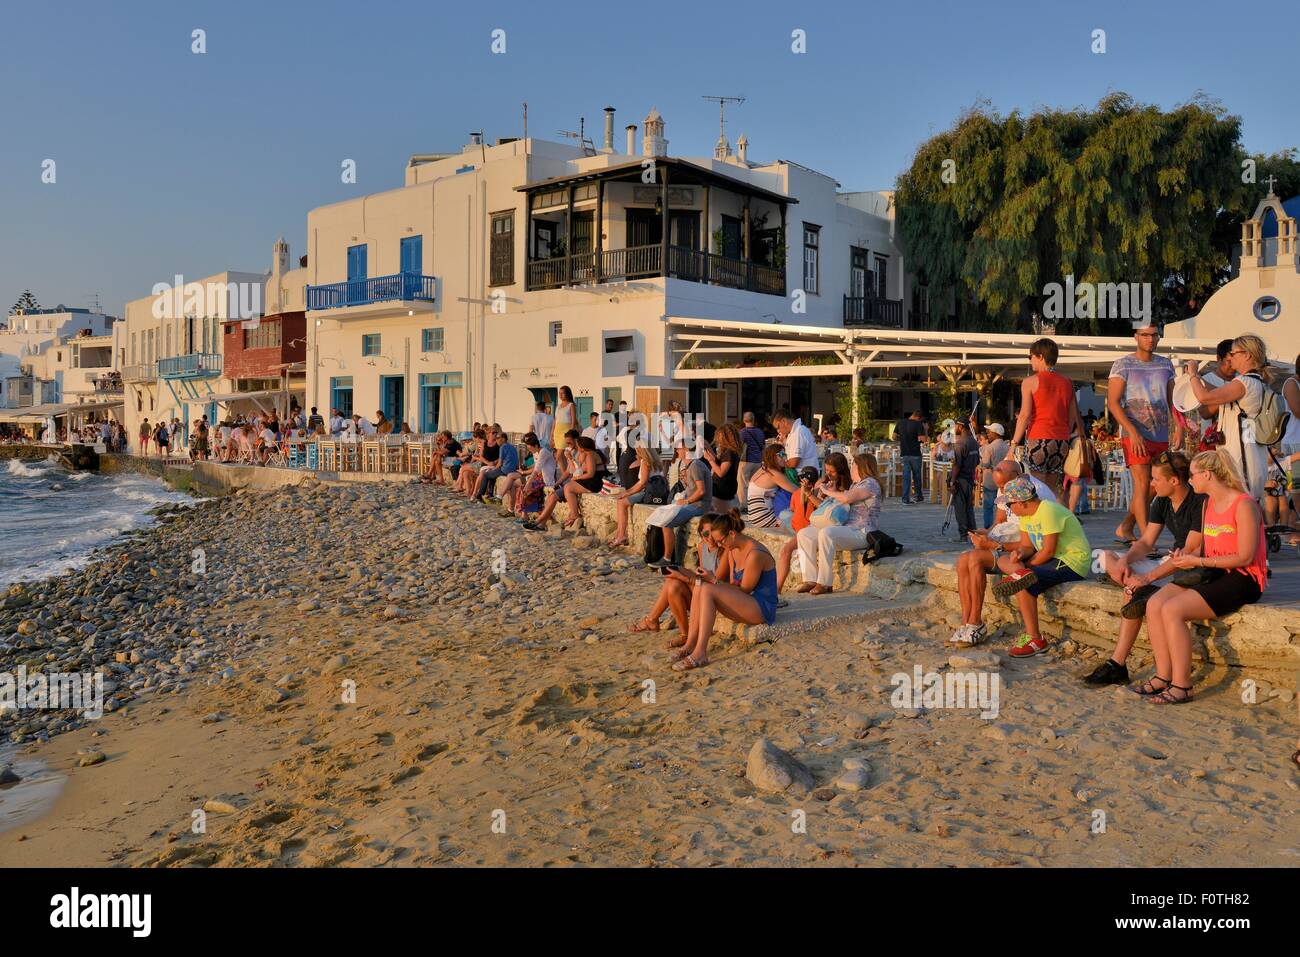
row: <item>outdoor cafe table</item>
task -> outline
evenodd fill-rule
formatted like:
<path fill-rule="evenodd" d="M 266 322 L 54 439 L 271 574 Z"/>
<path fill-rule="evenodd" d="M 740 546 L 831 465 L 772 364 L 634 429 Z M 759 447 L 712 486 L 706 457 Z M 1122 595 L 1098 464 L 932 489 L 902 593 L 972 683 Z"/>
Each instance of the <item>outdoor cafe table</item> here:
<path fill-rule="evenodd" d="M 948 483 L 948 478 L 951 473 L 953 465 L 953 461 L 937 461 L 931 460 L 929 464 L 930 484 L 930 498 L 932 502 L 938 502 L 946 506 L 949 500 L 950 495 Z"/>

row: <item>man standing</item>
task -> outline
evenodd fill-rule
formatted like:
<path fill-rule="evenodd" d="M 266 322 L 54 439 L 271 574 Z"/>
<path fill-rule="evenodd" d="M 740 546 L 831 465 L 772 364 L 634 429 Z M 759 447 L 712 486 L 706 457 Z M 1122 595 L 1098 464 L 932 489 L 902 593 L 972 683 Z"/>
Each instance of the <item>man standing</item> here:
<path fill-rule="evenodd" d="M 899 454 L 903 469 L 903 504 L 908 505 L 918 503 L 922 500 L 922 456 L 919 439 L 927 437 L 927 430 L 920 410 L 916 409 L 907 417 L 899 421 L 895 427 L 895 437 L 899 444 Z"/>
<path fill-rule="evenodd" d="M 1123 431 L 1121 440 L 1126 462 L 1132 475 L 1133 491 L 1128 512 L 1115 533 L 1118 541 L 1130 542 L 1145 529 L 1151 494 L 1151 462 L 1170 447 L 1172 389 L 1175 371 L 1169 358 L 1154 354 L 1161 338 L 1158 326 L 1151 324 L 1135 329 L 1134 337 L 1137 348 L 1134 354 L 1122 356 L 1113 363 L 1109 376 L 1107 404 L 1111 414 Z M 1175 446 L 1180 441 L 1175 427 Z"/>
<path fill-rule="evenodd" d="M 979 461 L 981 481 L 983 492 L 983 527 L 987 529 L 993 527 L 996 506 L 994 502 L 999 488 L 994 477 L 994 469 L 998 463 L 1005 459 L 1010 445 L 1005 438 L 1005 427 L 998 423 L 988 423 L 985 427 L 985 443 L 980 450 Z M 971 421 L 972 430 L 976 425 L 973 415 Z"/>
<path fill-rule="evenodd" d="M 780 410 L 773 418 L 773 423 L 786 452 L 786 471 L 789 473 L 805 466 L 821 469 L 816 442 L 810 429 L 805 426 L 800 419 L 794 418 L 787 410 Z"/>
<path fill-rule="evenodd" d="M 753 411 L 744 411 L 742 418 L 743 427 L 739 434 L 744 452 L 740 468 L 740 482 L 738 490 L 742 509 L 747 508 L 747 492 L 750 480 L 761 466 L 763 451 L 766 445 L 766 437 L 762 429 L 756 427 L 756 420 Z"/>
<path fill-rule="evenodd" d="M 317 407 L 312 407 L 310 416 L 307 421 L 307 430 L 310 435 L 316 435 L 318 431 L 323 428 L 324 422 L 323 418 L 318 413 Z"/>
<path fill-rule="evenodd" d="M 601 423 L 600 414 L 592 412 L 590 416 L 589 426 L 583 430 L 582 435 L 592 439 L 597 449 L 608 459 L 608 447 L 609 443 L 607 430 Z"/>
<path fill-rule="evenodd" d="M 342 435 L 346 428 L 345 420 L 339 409 L 334 408 L 331 415 L 329 427 L 330 435 L 336 439 Z"/>
<path fill-rule="evenodd" d="M 537 435 L 543 446 L 548 448 L 552 445 L 555 421 L 553 416 L 546 411 L 546 402 L 538 401 L 531 422 L 531 431 Z"/>
<path fill-rule="evenodd" d="M 955 436 L 955 447 L 951 486 L 952 500 L 959 532 L 959 540 L 965 540 L 968 534 L 975 529 L 973 494 L 976 471 L 980 456 L 980 449 L 970 424 L 962 421 L 954 424 Z"/>

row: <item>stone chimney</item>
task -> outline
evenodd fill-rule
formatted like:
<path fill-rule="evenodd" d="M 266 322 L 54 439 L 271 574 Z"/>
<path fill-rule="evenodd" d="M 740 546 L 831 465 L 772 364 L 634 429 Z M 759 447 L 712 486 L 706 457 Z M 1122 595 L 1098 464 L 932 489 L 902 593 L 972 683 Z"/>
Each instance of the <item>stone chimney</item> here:
<path fill-rule="evenodd" d="M 626 141 L 626 148 L 625 152 L 629 155 L 635 155 L 636 151 L 636 135 L 637 127 L 633 124 L 629 124 L 625 127 Z"/>
<path fill-rule="evenodd" d="M 737 158 L 741 165 L 747 165 L 747 156 L 748 140 L 746 136 L 742 133 L 736 144 L 737 148 Z"/>
<path fill-rule="evenodd" d="M 642 148 L 642 155 L 648 157 L 659 157 L 667 155 L 668 142 L 664 135 L 664 119 L 654 107 L 645 118 Z"/>
<path fill-rule="evenodd" d="M 610 153 L 614 152 L 614 124 L 615 108 L 608 106 L 604 110 L 605 117 L 604 136 L 604 142 L 603 147 L 605 152 Z"/>

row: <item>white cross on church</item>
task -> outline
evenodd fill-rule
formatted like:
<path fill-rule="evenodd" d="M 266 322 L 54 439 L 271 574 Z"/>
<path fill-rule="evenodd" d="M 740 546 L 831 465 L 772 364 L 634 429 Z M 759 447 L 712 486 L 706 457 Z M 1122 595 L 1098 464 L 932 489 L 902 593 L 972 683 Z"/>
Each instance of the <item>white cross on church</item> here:
<path fill-rule="evenodd" d="M 1276 177 L 1271 175 L 1265 181 L 1269 186 L 1269 195 L 1273 195 L 1273 187 L 1276 182 Z"/>

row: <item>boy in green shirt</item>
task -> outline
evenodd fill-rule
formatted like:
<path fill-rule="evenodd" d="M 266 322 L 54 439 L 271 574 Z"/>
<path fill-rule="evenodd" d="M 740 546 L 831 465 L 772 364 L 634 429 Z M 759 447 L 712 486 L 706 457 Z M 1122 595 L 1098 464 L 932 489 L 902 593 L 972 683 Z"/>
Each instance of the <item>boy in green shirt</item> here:
<path fill-rule="evenodd" d="M 1008 483 L 1004 489 L 1009 508 L 1016 517 L 1021 529 L 1021 540 L 1010 552 L 1011 561 L 1005 578 L 993 587 L 994 594 L 1001 599 L 1015 595 L 1024 622 L 1025 632 L 1012 645 L 1009 654 L 1015 658 L 1029 657 L 1045 651 L 1048 646 L 1039 629 L 1037 597 L 1056 585 L 1085 579 L 1091 568 L 1091 550 L 1081 525 L 1072 512 L 1059 504 L 1040 500 L 1032 482 L 1023 477 Z"/>

